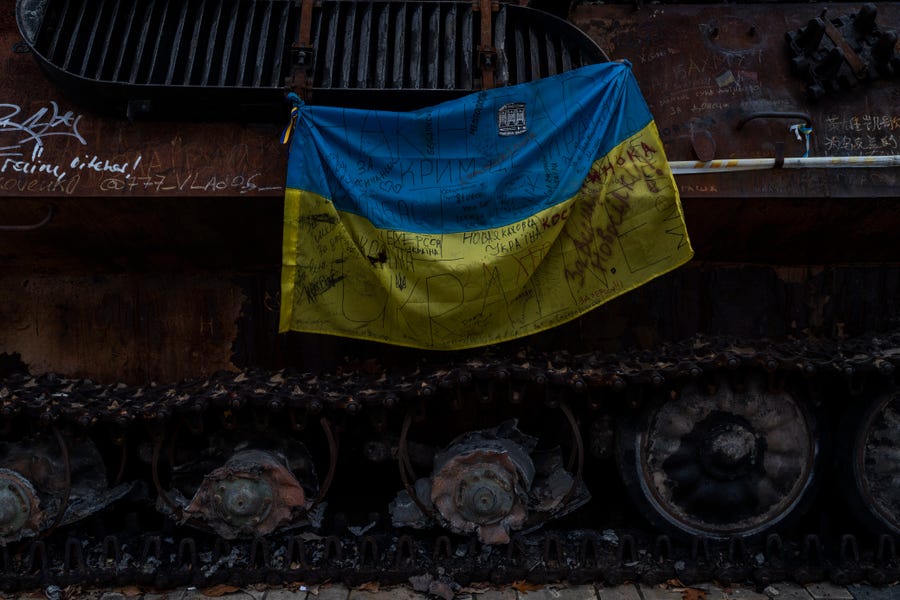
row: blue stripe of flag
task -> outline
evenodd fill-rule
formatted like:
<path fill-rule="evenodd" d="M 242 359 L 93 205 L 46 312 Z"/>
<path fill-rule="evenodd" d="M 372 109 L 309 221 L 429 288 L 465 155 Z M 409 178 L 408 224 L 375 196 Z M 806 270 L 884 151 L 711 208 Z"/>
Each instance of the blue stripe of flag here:
<path fill-rule="evenodd" d="M 485 91 L 414 112 L 402 113 L 301 105 L 296 130 L 291 143 L 287 187 L 315 193 L 332 201 L 337 209 L 362 216 L 380 228 L 432 234 L 451 233 L 507 226 L 575 196 L 593 163 L 653 120 L 627 63 L 604 63 L 585 67 L 535 82 Z M 527 132 L 517 135 L 499 136 L 497 117 L 501 106 L 524 103 Z"/>

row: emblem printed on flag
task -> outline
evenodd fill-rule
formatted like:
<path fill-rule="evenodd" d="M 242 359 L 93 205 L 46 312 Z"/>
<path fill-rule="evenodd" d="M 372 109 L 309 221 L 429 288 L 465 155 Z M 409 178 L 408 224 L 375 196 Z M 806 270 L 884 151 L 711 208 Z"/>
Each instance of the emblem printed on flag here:
<path fill-rule="evenodd" d="M 523 135 L 527 131 L 526 114 L 526 105 L 523 103 L 509 103 L 500 107 L 498 111 L 498 134 L 502 136 Z"/>
<path fill-rule="evenodd" d="M 280 331 L 316 332 L 429 349 L 462 349 L 510 340 L 562 324 L 688 261 L 692 254 L 678 195 L 655 125 L 627 64 L 605 62 L 526 84 L 490 90 L 408 114 L 299 105 L 290 151 L 285 207 Z"/>

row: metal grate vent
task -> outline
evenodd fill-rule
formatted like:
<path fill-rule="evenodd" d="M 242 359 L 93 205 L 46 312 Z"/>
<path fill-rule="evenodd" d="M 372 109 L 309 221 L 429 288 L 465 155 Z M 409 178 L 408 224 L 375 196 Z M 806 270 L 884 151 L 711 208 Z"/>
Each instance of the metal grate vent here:
<path fill-rule="evenodd" d="M 177 1 L 145 0 L 86 2 L 82 0 L 55 0 L 48 3 L 34 48 L 51 62 L 69 73 L 96 80 L 140 85 L 277 87 L 282 84 L 292 32 L 290 26 L 292 1 L 223 1 L 219 0 Z"/>
<path fill-rule="evenodd" d="M 475 29 L 472 5 L 446 2 L 327 2 L 314 18 L 315 61 L 314 72 L 314 86 L 318 88 L 445 89 L 472 88 L 474 66 Z"/>
<path fill-rule="evenodd" d="M 479 70 L 476 48 L 481 35 L 480 18 L 470 2 L 367 2 L 338 1 L 324 2 L 314 18 L 315 61 L 314 87 L 326 89 L 388 89 L 431 90 L 472 89 Z M 549 15 L 514 5 L 502 4 L 493 19 L 493 38 L 497 53 L 497 85 L 517 84 L 550 76 L 581 66 L 607 60 L 601 50 L 570 24 Z"/>
<path fill-rule="evenodd" d="M 18 0 L 17 15 L 21 32 L 50 78 L 74 99 L 97 108 L 109 108 L 133 116 L 150 114 L 162 118 L 283 118 L 285 86 L 302 67 L 298 45 L 302 2 L 291 0 Z M 481 89 L 484 56 L 480 54 L 482 16 L 472 1 L 317 0 L 312 11 L 312 78 L 307 84 L 314 103 L 402 110 L 429 105 Z M 497 53 L 491 55 L 494 85 L 504 86 L 534 80 L 607 59 L 593 41 L 571 24 L 549 14 L 513 4 L 502 3 L 492 14 L 490 39 Z"/>

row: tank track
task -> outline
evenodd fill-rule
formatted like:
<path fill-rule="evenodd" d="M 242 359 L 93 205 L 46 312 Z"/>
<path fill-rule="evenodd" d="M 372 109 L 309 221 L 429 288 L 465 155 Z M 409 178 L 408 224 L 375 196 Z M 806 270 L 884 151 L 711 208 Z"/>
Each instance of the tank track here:
<path fill-rule="evenodd" d="M 862 546 L 857 536 L 846 534 L 832 547 L 816 534 L 792 540 L 773 533 L 764 544 L 711 543 L 699 538 L 688 544 L 675 544 L 668 536 L 587 530 L 542 533 L 516 537 L 508 546 L 490 546 L 449 536 L 414 536 L 390 530 L 366 535 L 280 536 L 237 542 L 155 533 L 134 538 L 132 534 L 109 535 L 100 540 L 74 536 L 31 542 L 18 553 L 3 549 L 0 590 L 8 593 L 48 586 L 138 586 L 166 589 L 188 586 L 203 588 L 223 584 L 235 585 L 343 582 L 351 586 L 371 582 L 393 585 L 424 579 L 455 589 L 475 583 L 506 585 L 521 581 L 538 584 L 566 581 L 573 584 L 594 582 L 612 586 L 631 581 L 653 585 L 676 580 L 687 586 L 717 580 L 721 585 L 751 583 L 761 588 L 775 582 L 809 583 L 829 580 L 842 586 L 861 581 L 880 586 L 895 583 L 900 575 L 895 542 L 884 535 L 871 547 Z"/>
<path fill-rule="evenodd" d="M 351 586 L 373 581 L 388 585 L 426 580 L 452 588 L 477 583 L 507 585 L 519 581 L 541 584 L 564 581 L 574 584 L 594 582 L 606 585 L 640 582 L 653 585 L 675 580 L 687 586 L 715 580 L 723 585 L 750 583 L 761 588 L 771 583 L 791 581 L 802 584 L 829 580 L 840 585 L 865 581 L 874 585 L 889 585 L 900 579 L 900 568 L 894 540 L 884 534 L 873 547 L 864 547 L 857 536 L 846 534 L 833 544 L 813 534 L 794 539 L 772 534 L 761 544 L 749 544 L 737 539 L 727 543 L 714 543 L 698 537 L 687 544 L 678 544 L 665 535 L 605 530 L 550 531 L 515 537 L 508 546 L 492 546 L 452 536 L 414 535 L 381 527 L 361 537 L 349 534 L 277 536 L 237 542 L 178 534 L 166 529 L 153 533 L 123 532 L 98 538 L 71 536 L 31 542 L 19 550 L 1 549 L 0 591 L 13 592 L 48 586 L 139 586 L 166 589 L 188 586 L 203 588 L 223 584 L 235 585 L 343 582 Z"/>
<path fill-rule="evenodd" d="M 492 547 L 462 536 L 394 529 L 384 516 L 374 516 L 372 529 L 355 536 L 338 515 L 326 538 L 316 534 L 277 533 L 250 541 L 227 541 L 211 534 L 191 532 L 162 517 L 160 529 L 148 531 L 132 516 L 116 529 L 76 525 L 0 548 L 0 590 L 11 591 L 52 584 L 176 586 L 342 580 L 350 584 L 372 581 L 395 583 L 425 574 L 448 583 L 532 581 L 601 581 L 612 585 L 626 580 L 656 583 L 676 578 L 686 584 L 703 580 L 767 582 L 793 580 L 801 583 L 826 579 L 842 584 L 864 580 L 881 585 L 900 578 L 896 541 L 886 534 L 869 543 L 869 534 L 785 537 L 774 534 L 752 543 L 737 537 L 725 543 L 698 538 L 683 542 L 646 529 L 592 530 L 574 526 L 517 535 L 509 545 Z M 642 391 L 730 373 L 763 372 L 772 377 L 797 377 L 815 387 L 833 387 L 839 383 L 847 403 L 869 385 L 894 385 L 894 374 L 900 364 L 900 329 L 885 333 L 841 340 L 807 338 L 782 341 L 697 337 L 651 350 L 574 355 L 525 349 L 510 355 L 497 350 L 452 357 L 424 357 L 414 369 L 383 369 L 369 364 L 347 364 L 328 373 L 249 370 L 176 383 L 134 386 L 44 375 L 13 374 L 0 381 L 0 420 L 6 436 L 23 422 L 42 428 L 113 432 L 146 427 L 150 435 L 180 419 L 220 418 L 224 426 L 240 411 L 299 422 L 321 415 L 349 419 L 374 408 L 400 414 L 422 403 L 446 401 L 469 389 L 488 402 L 504 399 L 514 402 L 521 391 L 542 394 L 547 406 L 567 402 L 581 417 L 619 402 L 629 411 L 641 402 Z"/>
<path fill-rule="evenodd" d="M 247 407 L 273 412 L 295 409 L 314 415 L 330 410 L 356 414 L 367 407 L 397 408 L 403 403 L 433 398 L 439 390 L 455 389 L 477 383 L 543 386 L 550 402 L 596 391 L 623 391 L 632 386 L 658 386 L 694 379 L 719 370 L 762 369 L 772 374 L 799 374 L 811 381 L 841 378 L 856 390 L 870 377 L 891 379 L 900 363 L 900 329 L 886 333 L 840 340 L 806 338 L 781 342 L 751 341 L 699 336 L 651 350 L 616 353 L 591 353 L 574 355 L 564 352 L 543 352 L 525 349 L 511 356 L 484 352 L 476 356 L 430 364 L 427 358 L 414 368 L 391 369 L 391 373 L 369 365 L 347 365 L 329 373 L 300 373 L 288 371 L 245 370 L 239 373 L 218 373 L 208 378 L 142 386 L 97 383 L 87 379 L 70 379 L 50 374 L 38 376 L 15 374 L 0 381 L 0 417 L 6 421 L 22 415 L 46 425 L 54 424 L 90 427 L 105 425 L 125 426 L 136 422 L 163 423 L 178 415 L 196 415 L 211 410 L 235 410 Z"/>

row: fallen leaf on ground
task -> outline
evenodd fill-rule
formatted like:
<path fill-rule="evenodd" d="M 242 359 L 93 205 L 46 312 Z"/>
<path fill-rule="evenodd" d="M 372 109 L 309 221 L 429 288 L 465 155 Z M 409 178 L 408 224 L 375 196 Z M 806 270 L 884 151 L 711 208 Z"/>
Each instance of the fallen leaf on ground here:
<path fill-rule="evenodd" d="M 703 590 L 695 588 L 685 588 L 681 590 L 682 600 L 705 600 L 706 596 L 706 592 Z"/>
<path fill-rule="evenodd" d="M 367 582 L 360 585 L 355 588 L 361 591 L 374 592 L 378 592 L 380 586 L 378 581 L 374 581 L 372 582 Z"/>
<path fill-rule="evenodd" d="M 511 587 L 517 591 L 525 593 L 532 591 L 543 589 L 543 586 L 539 584 L 535 584 L 528 582 L 525 580 L 514 581 Z"/>
<path fill-rule="evenodd" d="M 240 588 L 230 585 L 224 584 L 220 584 L 203 590 L 201 592 L 204 596 L 213 597 L 218 597 L 223 596 L 226 594 L 233 593 L 239 590 Z"/>

